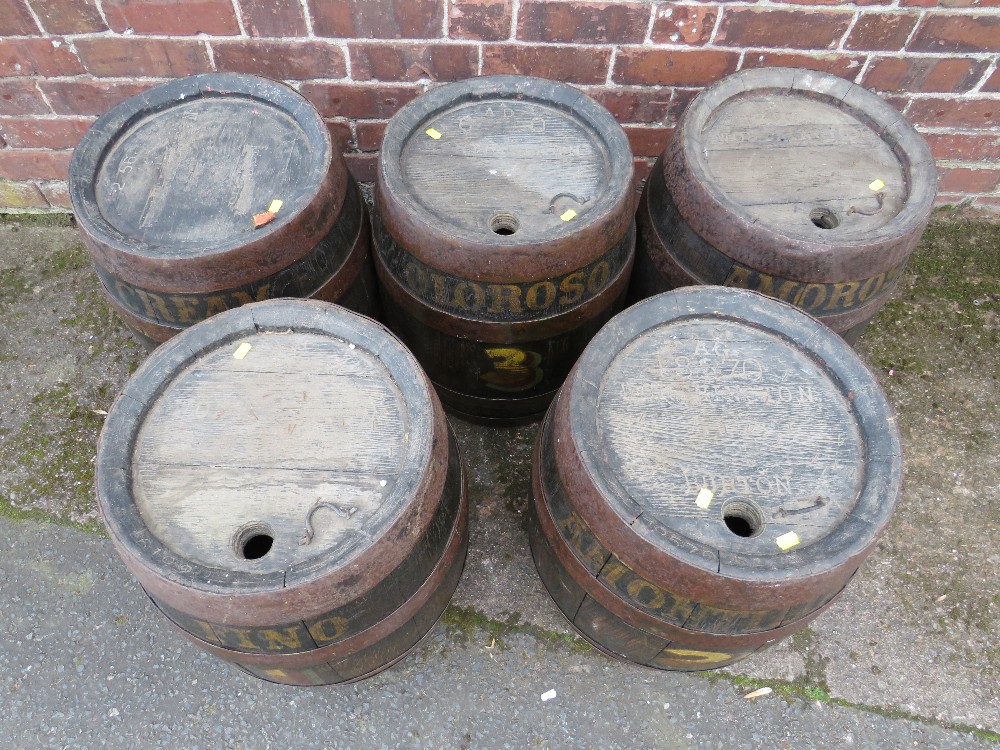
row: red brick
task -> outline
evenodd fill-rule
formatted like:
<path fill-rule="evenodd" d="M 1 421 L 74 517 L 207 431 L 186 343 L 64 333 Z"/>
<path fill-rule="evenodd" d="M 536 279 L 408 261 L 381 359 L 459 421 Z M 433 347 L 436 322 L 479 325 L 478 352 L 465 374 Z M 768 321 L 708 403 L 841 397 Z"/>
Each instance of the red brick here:
<path fill-rule="evenodd" d="M 917 15 L 905 13 L 862 13 L 858 19 L 845 42 L 844 47 L 853 50 L 873 50 L 888 51 L 901 50 L 917 22 Z"/>
<path fill-rule="evenodd" d="M 673 125 L 677 123 L 692 100 L 700 93 L 701 89 L 675 89 L 668 112 L 667 122 Z"/>
<path fill-rule="evenodd" d="M 975 15 L 971 14 L 953 15 L 928 15 L 924 19 L 909 47 L 912 51 L 939 52 L 1000 52 L 1000 16 Z"/>
<path fill-rule="evenodd" d="M 2 150 L 0 154 L 0 178 L 6 178 L 16 180 L 38 179 L 43 180 L 54 179 L 65 180 L 68 176 L 68 167 L 72 155 L 72 151 L 14 150 Z"/>
<path fill-rule="evenodd" d="M 718 13 L 716 8 L 709 6 L 700 6 L 669 4 L 659 8 L 656 12 L 651 38 L 653 42 L 683 44 L 701 46 L 708 42 L 714 29 Z"/>
<path fill-rule="evenodd" d="M 345 158 L 349 170 L 354 178 L 360 182 L 370 183 L 375 181 L 377 172 L 378 158 L 378 154 L 372 153 L 366 153 L 362 154 L 346 154 Z"/>
<path fill-rule="evenodd" d="M 357 39 L 372 38 L 382 39 L 397 38 L 433 39 L 442 36 L 443 12 L 443 2 L 439 0 L 363 0 L 308 0 L 315 33 L 320 36 L 353 38 Z"/>
<path fill-rule="evenodd" d="M 637 48 L 625 48 L 617 56 L 613 80 L 619 83 L 655 85 L 705 86 L 736 70 L 739 57 L 738 53 L 712 50 L 672 50 Z"/>
<path fill-rule="evenodd" d="M 32 148 L 59 149 L 74 148 L 93 122 L 89 119 L 39 118 L 0 118 L 0 137 L 12 148 Z"/>
<path fill-rule="evenodd" d="M 186 0 L 182 2 L 158 0 L 104 0 L 103 7 L 109 23 L 114 31 L 121 33 L 129 29 L 141 34 L 184 35 L 193 35 L 201 33 L 216 35 L 239 35 L 239 26 L 231 0 Z"/>
<path fill-rule="evenodd" d="M 633 154 L 638 157 L 658 157 L 665 149 L 672 133 L 672 128 L 656 127 L 646 127 L 634 125 L 624 125 L 624 129 L 628 138 Z"/>
<path fill-rule="evenodd" d="M 58 114 L 77 115 L 100 115 L 126 99 L 156 85 L 156 81 L 137 83 L 124 83 L 82 79 L 69 81 L 40 81 L 39 85 L 52 105 L 52 109 Z"/>
<path fill-rule="evenodd" d="M 449 4 L 449 34 L 450 38 L 488 41 L 497 41 L 509 38 L 512 31 L 512 0 L 452 0 Z"/>
<path fill-rule="evenodd" d="M 644 41 L 650 15 L 650 5 L 645 3 L 535 0 L 524 0 L 519 8 L 517 38 L 528 41 L 578 43 L 640 43 Z"/>
<path fill-rule="evenodd" d="M 350 118 L 377 119 L 389 118 L 402 106 L 423 92 L 420 86 L 383 86 L 345 83 L 305 83 L 299 91 L 313 103 L 324 117 L 333 118 L 345 117 Z"/>
<path fill-rule="evenodd" d="M 443 44 L 382 43 L 353 44 L 349 45 L 352 68 L 352 77 L 356 80 L 413 81 L 428 78 L 435 81 L 455 81 L 475 76 L 478 68 L 478 50 L 474 45 Z"/>
<path fill-rule="evenodd" d="M 210 71 L 211 67 L 204 44 L 200 41 L 102 37 L 76 40 L 75 45 L 86 70 L 94 76 L 117 77 L 151 76 L 162 77 L 178 77 Z"/>
<path fill-rule="evenodd" d="M 33 182 L 0 180 L 0 210 L 13 208 L 18 209 L 49 209 L 49 203 L 39 189 Z"/>
<path fill-rule="evenodd" d="M 248 34 L 257 37 L 306 37 L 307 31 L 302 4 L 297 0 L 239 0 L 244 27 Z"/>
<path fill-rule="evenodd" d="M 31 81 L 19 79 L 0 79 L 0 115 L 47 114 L 51 111 L 35 84 Z"/>
<path fill-rule="evenodd" d="M 939 4 L 936 0 L 900 0 L 899 4 L 903 7 L 933 7 Z"/>
<path fill-rule="evenodd" d="M 352 134 L 349 123 L 345 120 L 333 120 L 326 123 L 333 142 L 333 147 L 336 152 L 342 153 L 352 146 Z"/>
<path fill-rule="evenodd" d="M 45 197 L 51 207 L 71 209 L 72 206 L 69 195 L 68 184 L 66 181 L 45 181 L 37 183 L 39 188 Z"/>
<path fill-rule="evenodd" d="M 619 122 L 652 123 L 660 122 L 666 119 L 671 97 L 671 90 L 666 90 L 637 87 L 635 88 L 586 88 L 585 92 L 610 111 Z"/>
<path fill-rule="evenodd" d="M 485 45 L 483 52 L 483 74 L 516 74 L 537 76 L 572 83 L 602 83 L 606 80 L 610 57 L 610 49 L 602 48 L 511 45 Z"/>
<path fill-rule="evenodd" d="M 103 32 L 108 30 L 108 26 L 104 21 L 93 0 L 31 0 L 31 5 L 46 31 L 53 34 L 69 34 Z"/>
<path fill-rule="evenodd" d="M 848 12 L 812 11 L 807 13 L 789 10 L 765 10 L 753 8 L 726 8 L 714 43 L 721 46 L 752 47 L 770 47 L 808 49 L 824 49 L 836 47 L 848 27 L 852 14 Z"/>
<path fill-rule="evenodd" d="M 981 88 L 981 91 L 986 92 L 1000 92 L 1000 67 L 997 67 Z"/>
<path fill-rule="evenodd" d="M 989 193 L 994 191 L 1000 184 L 1000 169 L 978 169 L 961 167 L 948 169 L 939 167 L 938 189 L 942 192 Z"/>
<path fill-rule="evenodd" d="M 28 10 L 25 0 L 0 0 L 0 36 L 17 36 L 38 34 L 40 30 Z"/>
<path fill-rule="evenodd" d="M 976 134 L 935 134 L 929 133 L 924 135 L 933 155 L 936 160 L 975 162 L 980 161 L 996 162 L 1000 161 L 1000 135 L 984 133 Z"/>
<path fill-rule="evenodd" d="M 317 78 L 342 79 L 346 74 L 344 55 L 340 47 L 323 41 L 246 41 L 212 41 L 216 70 L 254 74 L 280 80 L 303 80 Z"/>
<path fill-rule="evenodd" d="M 15 39 L 0 40 L 0 76 L 27 76 L 31 75 L 50 76 L 76 75 L 84 72 L 79 60 L 66 43 L 58 39 Z"/>
<path fill-rule="evenodd" d="M 356 123 L 357 141 L 357 148 L 361 151 L 376 151 L 380 150 L 387 122 L 383 121 L 370 121 Z"/>
<path fill-rule="evenodd" d="M 907 118 L 917 126 L 973 129 L 994 128 L 1000 116 L 1000 100 L 994 99 L 927 99 L 914 101 L 907 111 Z"/>
<path fill-rule="evenodd" d="M 960 58 L 942 58 L 892 57 L 875 59 L 869 66 L 862 83 L 866 87 L 881 91 L 899 91 L 960 93 L 968 91 L 976 85 L 989 65 L 989 61 Z"/>
<path fill-rule="evenodd" d="M 864 64 L 865 55 L 851 55 L 833 54 L 809 55 L 792 53 L 752 52 L 748 51 L 744 58 L 743 69 L 776 66 L 797 67 L 829 73 L 853 80 Z"/>

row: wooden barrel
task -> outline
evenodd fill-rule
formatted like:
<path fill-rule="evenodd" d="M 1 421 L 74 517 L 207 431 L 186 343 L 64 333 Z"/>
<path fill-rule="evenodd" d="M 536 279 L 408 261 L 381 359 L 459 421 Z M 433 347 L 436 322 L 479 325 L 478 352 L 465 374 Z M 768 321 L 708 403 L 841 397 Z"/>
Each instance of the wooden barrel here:
<path fill-rule="evenodd" d="M 387 126 L 377 177 L 373 231 L 376 262 L 388 324 L 416 354 L 449 411 L 482 421 L 518 421 L 540 417 L 585 344 L 622 304 L 634 255 L 634 226 L 630 200 L 632 157 L 624 132 L 607 111 L 580 91 L 564 84 L 517 76 L 479 77 L 433 89 L 401 109 Z"/>
<path fill-rule="evenodd" d="M 891 294 L 928 221 L 936 191 L 936 170 L 927 144 L 892 106 L 863 88 L 833 75 L 792 68 L 764 68 L 744 71 L 726 77 L 694 99 L 682 117 L 669 146 L 651 172 L 637 210 L 638 244 L 631 298 L 635 300 L 684 285 L 713 284 L 752 289 L 792 303 L 815 316 L 852 343 Z"/>
<path fill-rule="evenodd" d="M 901 489 L 901 452 L 894 415 L 874 377 L 842 339 L 796 308 L 754 292 L 716 287 L 691 287 L 653 297 L 616 316 L 590 343 L 550 409 L 536 444 L 529 536 L 536 567 L 554 601 L 582 636 L 607 653 L 646 666 L 675 670 L 703 670 L 733 663 L 802 628 L 835 600 L 884 532 Z"/>
<path fill-rule="evenodd" d="M 128 99 L 98 119 L 76 149 L 70 166 L 69 185 L 74 213 L 108 300 L 142 341 L 152 347 L 210 315 L 250 302 L 282 297 L 311 297 L 342 304 L 367 315 L 375 312 L 374 276 L 370 261 L 367 209 L 340 153 L 334 151 L 330 135 L 318 112 L 298 93 L 280 83 L 248 75 L 212 73 L 175 80 Z"/>
<path fill-rule="evenodd" d="M 358 680 L 390 666 L 412 649 L 442 614 L 461 576 L 468 541 L 465 478 L 458 448 L 433 389 L 411 354 L 380 324 L 336 306 L 315 301 L 274 300 L 224 312 L 181 333 L 152 354 L 129 381 L 109 413 L 99 442 L 96 479 L 99 505 L 115 547 L 157 607 L 196 644 L 264 680 L 299 685 L 317 685 Z"/>

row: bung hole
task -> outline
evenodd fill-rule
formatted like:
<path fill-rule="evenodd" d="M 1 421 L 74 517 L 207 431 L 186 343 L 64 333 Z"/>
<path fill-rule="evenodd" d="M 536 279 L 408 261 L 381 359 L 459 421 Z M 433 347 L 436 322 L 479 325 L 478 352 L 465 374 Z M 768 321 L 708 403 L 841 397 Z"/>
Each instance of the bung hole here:
<path fill-rule="evenodd" d="M 512 235 L 519 229 L 519 221 L 512 213 L 498 213 L 493 215 L 489 221 L 490 230 L 499 235 Z"/>
<path fill-rule="evenodd" d="M 273 534 L 270 528 L 262 524 L 252 524 L 237 531 L 234 541 L 235 550 L 238 556 L 247 560 L 257 560 L 268 554 L 272 548 L 274 540 Z"/>
<path fill-rule="evenodd" d="M 753 504 L 741 501 L 727 504 L 723 509 L 723 519 L 727 528 L 735 535 L 746 538 L 753 537 L 760 533 L 763 528 L 763 517 L 759 509 Z"/>
<path fill-rule="evenodd" d="M 810 219 L 813 225 L 821 229 L 833 229 L 839 226 L 840 221 L 835 212 L 825 207 L 816 207 L 810 213 Z"/>

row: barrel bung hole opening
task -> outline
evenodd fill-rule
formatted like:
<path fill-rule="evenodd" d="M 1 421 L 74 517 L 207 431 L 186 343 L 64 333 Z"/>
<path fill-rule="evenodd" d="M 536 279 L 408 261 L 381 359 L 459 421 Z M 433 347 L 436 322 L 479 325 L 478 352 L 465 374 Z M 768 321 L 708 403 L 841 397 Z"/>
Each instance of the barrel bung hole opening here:
<path fill-rule="evenodd" d="M 514 214 L 506 212 L 495 213 L 490 219 L 489 222 L 490 229 L 496 234 L 505 236 L 515 234 L 519 228 L 519 222 L 517 218 Z"/>
<path fill-rule="evenodd" d="M 833 229 L 839 226 L 840 220 L 836 213 L 832 210 L 825 207 L 816 207 L 810 213 L 810 219 L 813 225 L 821 229 Z"/>
<path fill-rule="evenodd" d="M 271 550 L 274 540 L 273 532 L 270 527 L 262 523 L 252 523 L 239 528 L 233 538 L 234 551 L 239 558 L 252 561 L 260 559 L 267 555 Z"/>
<path fill-rule="evenodd" d="M 726 526 L 733 534 L 745 538 L 756 537 L 764 528 L 764 519 L 760 508 L 753 503 L 746 501 L 734 501 L 723 506 L 722 511 L 723 520 Z"/>

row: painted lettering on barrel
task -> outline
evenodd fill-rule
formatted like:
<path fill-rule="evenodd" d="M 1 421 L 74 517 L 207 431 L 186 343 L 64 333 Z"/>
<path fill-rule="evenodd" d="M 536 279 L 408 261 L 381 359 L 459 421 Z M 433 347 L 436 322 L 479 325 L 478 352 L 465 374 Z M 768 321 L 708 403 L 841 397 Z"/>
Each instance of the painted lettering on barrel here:
<path fill-rule="evenodd" d="M 411 294 L 432 307 L 468 318 L 501 321 L 535 320 L 559 314 L 579 306 L 605 292 L 621 275 L 631 256 L 633 233 L 629 232 L 602 257 L 581 268 L 559 276 L 524 282 L 489 282 L 451 276 L 435 269 L 419 260 L 394 241 L 376 220 L 374 231 L 378 252 L 385 269 Z"/>
<path fill-rule="evenodd" d="M 723 284 L 727 286 L 750 289 L 795 305 L 817 316 L 839 313 L 858 307 L 883 291 L 888 292 L 902 273 L 902 266 L 866 279 L 832 283 L 814 283 L 788 280 L 769 275 L 739 264 L 734 264 Z"/>
<path fill-rule="evenodd" d="M 491 363 L 493 369 L 482 374 L 480 378 L 489 388 L 504 392 L 520 392 L 536 386 L 544 376 L 544 372 L 539 366 L 543 359 L 539 353 L 514 347 L 488 347 L 484 350 Z"/>

